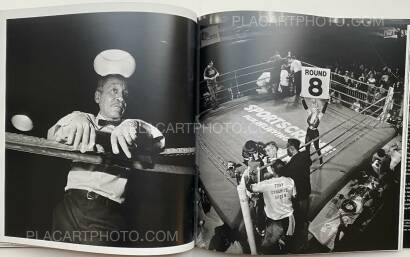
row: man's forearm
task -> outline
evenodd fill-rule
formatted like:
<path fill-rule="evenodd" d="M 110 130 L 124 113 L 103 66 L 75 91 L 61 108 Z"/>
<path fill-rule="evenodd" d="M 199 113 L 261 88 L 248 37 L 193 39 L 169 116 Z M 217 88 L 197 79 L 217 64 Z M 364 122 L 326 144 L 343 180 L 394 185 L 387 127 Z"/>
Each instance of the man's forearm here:
<path fill-rule="evenodd" d="M 139 132 L 143 133 L 147 133 L 147 137 L 152 139 L 152 141 L 153 145 L 148 148 L 152 148 L 151 149 L 156 152 L 161 152 L 165 147 L 165 138 L 161 132 L 154 126 L 142 120 L 137 120 L 139 124 L 140 128 L 143 128 Z"/>
<path fill-rule="evenodd" d="M 308 110 L 308 107 L 306 102 L 304 98 L 303 97 L 302 102 L 303 108 L 306 110 Z"/>

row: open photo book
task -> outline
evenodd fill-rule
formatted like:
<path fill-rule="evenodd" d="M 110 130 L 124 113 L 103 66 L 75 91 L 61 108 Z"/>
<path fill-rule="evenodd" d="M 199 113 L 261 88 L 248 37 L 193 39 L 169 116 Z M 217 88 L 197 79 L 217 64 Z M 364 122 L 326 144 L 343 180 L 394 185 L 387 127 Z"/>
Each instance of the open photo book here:
<path fill-rule="evenodd" d="M 199 16 L 190 10 L 168 5 L 124 3 L 106 3 L 0 11 L 0 94 L 3 98 L 1 123 L 0 218 L 0 240 L 3 247 L 37 246 L 98 253 L 133 255 L 158 255 L 184 252 L 196 247 L 218 252 L 259 255 L 387 250 L 399 250 L 410 245 L 409 199 L 405 199 L 406 156 L 408 148 L 410 20 L 402 19 L 331 17 L 267 10 L 218 12 Z"/>

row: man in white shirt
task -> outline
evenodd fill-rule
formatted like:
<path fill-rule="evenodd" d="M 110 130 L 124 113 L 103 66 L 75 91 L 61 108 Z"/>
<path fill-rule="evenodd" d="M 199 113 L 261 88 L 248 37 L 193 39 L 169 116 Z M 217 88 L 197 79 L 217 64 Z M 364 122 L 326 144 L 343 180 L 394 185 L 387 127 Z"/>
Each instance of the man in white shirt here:
<path fill-rule="evenodd" d="M 245 177 L 245 181 L 247 188 L 250 192 L 257 192 L 263 194 L 265 206 L 264 210 L 267 218 L 265 234 L 261 246 L 264 254 L 273 254 L 279 240 L 285 235 L 289 236 L 292 235 L 295 227 L 295 223 L 293 215 L 293 209 L 292 200 L 296 195 L 296 187 L 292 178 L 279 176 L 275 171 L 280 173 L 281 167 L 279 166 L 273 169 L 273 177 L 269 179 L 256 183 L 249 177 Z"/>
<path fill-rule="evenodd" d="M 99 105 L 99 112 L 97 116 L 88 113 L 76 111 L 65 116 L 49 129 L 47 139 L 70 145 L 84 153 L 88 151 L 101 152 L 111 152 L 115 155 L 120 154 L 120 149 L 127 158 L 131 158 L 133 153 L 141 151 L 151 154 L 156 154 L 163 150 L 165 144 L 165 140 L 161 132 L 150 124 L 138 119 L 122 119 L 127 104 L 128 90 L 126 79 L 133 74 L 135 67 L 135 59 L 126 51 L 112 49 L 104 51 L 95 57 L 94 68 L 100 76 L 93 100 Z M 64 235 L 64 237 L 54 238 L 54 240 L 76 243 L 109 246 L 117 246 L 121 240 L 114 240 L 110 233 L 125 230 L 125 222 L 119 205 L 125 200 L 123 196 L 127 182 L 127 169 L 116 167 L 109 164 L 96 165 L 80 162 L 73 162 L 72 167 L 68 175 L 64 198 L 53 212 L 53 235 Z M 106 137 L 106 144 L 97 139 Z"/>
<path fill-rule="evenodd" d="M 293 75 L 294 80 L 295 92 L 296 94 L 295 99 L 295 103 L 299 103 L 300 96 L 301 90 L 301 75 L 302 65 L 300 61 L 295 58 L 295 56 L 292 56 L 290 59 L 290 70 Z"/>
<path fill-rule="evenodd" d="M 280 87 L 282 91 L 282 95 L 285 97 L 289 96 L 289 74 L 288 70 L 287 70 L 285 65 L 282 65 L 281 69 L 280 78 Z"/>
<path fill-rule="evenodd" d="M 211 97 L 211 101 L 213 109 L 214 108 L 216 108 L 218 103 L 217 98 L 217 89 L 218 91 L 217 78 L 219 77 L 219 73 L 215 67 L 213 62 L 212 59 L 205 69 L 203 73 L 204 80 L 206 81 L 209 93 Z"/>

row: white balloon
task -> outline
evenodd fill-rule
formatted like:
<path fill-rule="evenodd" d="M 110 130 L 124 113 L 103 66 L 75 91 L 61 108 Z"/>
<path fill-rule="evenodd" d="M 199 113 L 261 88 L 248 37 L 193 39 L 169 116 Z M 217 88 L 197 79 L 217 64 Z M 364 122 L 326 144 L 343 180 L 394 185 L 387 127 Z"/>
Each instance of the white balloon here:
<path fill-rule="evenodd" d="M 125 51 L 118 49 L 111 49 L 100 52 L 95 58 L 94 61 L 94 69 L 99 76 L 104 76 L 112 74 L 119 74 L 126 78 L 128 78 L 134 73 L 136 64 L 133 56 L 129 53 Z"/>
<path fill-rule="evenodd" d="M 20 114 L 16 114 L 18 115 L 14 115 L 11 119 L 12 125 L 18 130 L 26 132 L 32 130 L 33 128 L 33 123 L 31 119 L 26 115 Z"/>

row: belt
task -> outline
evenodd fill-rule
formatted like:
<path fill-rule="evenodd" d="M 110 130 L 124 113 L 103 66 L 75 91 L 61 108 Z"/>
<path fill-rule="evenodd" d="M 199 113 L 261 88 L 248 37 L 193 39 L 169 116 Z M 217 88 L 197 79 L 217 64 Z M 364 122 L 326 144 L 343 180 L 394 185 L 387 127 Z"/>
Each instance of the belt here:
<path fill-rule="evenodd" d="M 268 217 L 266 217 L 267 219 L 267 221 L 272 222 L 285 222 L 290 219 L 290 216 L 286 217 L 281 219 L 275 220 Z"/>
<path fill-rule="evenodd" d="M 96 193 L 92 191 L 85 190 L 79 189 L 69 189 L 64 193 L 67 195 L 77 196 L 83 199 L 86 199 L 92 201 L 99 201 L 105 203 L 106 205 L 119 206 L 120 206 L 120 203 L 114 201 L 108 198 Z"/>
<path fill-rule="evenodd" d="M 313 130 L 318 130 L 318 128 L 316 127 L 310 126 L 309 124 L 308 129 Z"/>
<path fill-rule="evenodd" d="M 71 167 L 71 171 L 90 171 L 101 172 L 109 174 L 123 178 L 127 178 L 127 169 L 110 165 L 98 164 L 92 164 L 80 162 L 73 162 Z"/>

